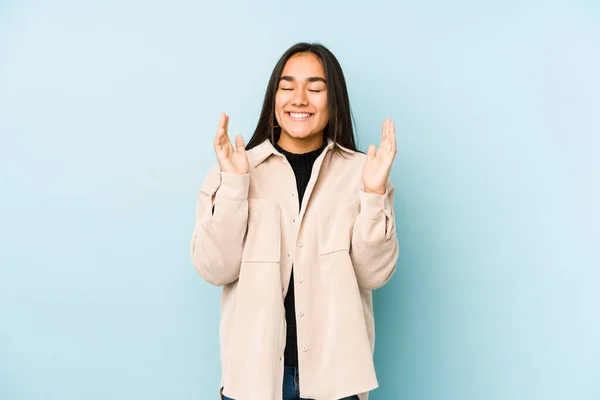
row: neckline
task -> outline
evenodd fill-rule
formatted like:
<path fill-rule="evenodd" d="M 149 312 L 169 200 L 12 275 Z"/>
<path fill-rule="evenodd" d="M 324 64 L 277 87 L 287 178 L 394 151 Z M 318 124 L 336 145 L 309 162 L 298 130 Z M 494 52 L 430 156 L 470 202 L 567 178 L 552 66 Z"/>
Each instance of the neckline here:
<path fill-rule="evenodd" d="M 324 141 L 323 145 L 319 148 L 306 153 L 296 153 L 290 152 L 282 148 L 276 143 L 273 144 L 276 150 L 283 154 L 283 155 L 298 158 L 305 158 L 303 157 L 309 158 L 312 156 L 318 156 L 324 149 L 327 145 L 327 141 Z"/>

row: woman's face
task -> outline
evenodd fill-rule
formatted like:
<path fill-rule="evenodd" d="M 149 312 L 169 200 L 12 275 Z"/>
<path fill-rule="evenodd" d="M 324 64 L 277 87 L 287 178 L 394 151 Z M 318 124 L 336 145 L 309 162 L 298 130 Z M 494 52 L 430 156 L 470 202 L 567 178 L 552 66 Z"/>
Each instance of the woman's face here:
<path fill-rule="evenodd" d="M 300 140 L 307 139 L 311 141 L 322 138 L 322 133 L 329 120 L 329 115 L 327 97 L 327 88 L 324 69 L 320 59 L 312 53 L 298 53 L 290 58 L 283 69 L 275 99 L 275 114 L 277 122 L 281 129 L 281 136 L 288 136 L 284 139 Z"/>

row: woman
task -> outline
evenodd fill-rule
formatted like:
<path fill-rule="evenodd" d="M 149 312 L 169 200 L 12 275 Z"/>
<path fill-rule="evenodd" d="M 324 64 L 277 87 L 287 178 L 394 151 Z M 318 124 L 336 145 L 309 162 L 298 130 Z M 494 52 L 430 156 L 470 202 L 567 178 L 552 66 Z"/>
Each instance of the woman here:
<path fill-rule="evenodd" d="M 299 43 L 287 50 L 275 67 L 269 82 L 257 127 L 247 146 L 238 134 L 233 145 L 228 136 L 228 115 L 221 115 L 214 144 L 218 164 L 209 171 L 200 190 L 195 227 L 191 243 L 191 257 L 200 275 L 211 284 L 222 286 L 220 337 L 222 375 L 220 393 L 224 399 L 246 400 L 349 399 L 367 400 L 368 392 L 378 386 L 373 365 L 374 327 L 371 291 L 384 285 L 394 273 L 398 252 L 393 209 L 393 189 L 388 177 L 396 151 L 394 124 L 388 119 L 383 124 L 381 144 L 378 149 L 371 144 L 366 155 L 356 149 L 346 85 L 342 70 L 335 56 L 322 45 Z"/>

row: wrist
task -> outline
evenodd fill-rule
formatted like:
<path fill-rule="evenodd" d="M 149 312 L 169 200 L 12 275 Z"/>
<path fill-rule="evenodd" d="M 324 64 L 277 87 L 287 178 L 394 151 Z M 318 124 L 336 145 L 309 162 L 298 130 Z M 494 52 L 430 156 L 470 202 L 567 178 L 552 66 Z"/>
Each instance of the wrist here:
<path fill-rule="evenodd" d="M 364 188 L 364 192 L 367 193 L 375 194 L 379 195 L 383 195 L 387 192 L 386 191 L 385 187 L 381 188 L 376 188 L 378 189 L 372 190 L 370 189 L 365 186 Z"/>

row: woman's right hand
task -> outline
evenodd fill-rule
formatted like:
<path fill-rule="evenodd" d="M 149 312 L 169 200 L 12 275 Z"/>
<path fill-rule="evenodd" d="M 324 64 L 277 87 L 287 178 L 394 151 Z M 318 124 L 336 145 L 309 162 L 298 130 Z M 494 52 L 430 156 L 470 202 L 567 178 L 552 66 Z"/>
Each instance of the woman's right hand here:
<path fill-rule="evenodd" d="M 217 132 L 214 143 L 214 148 L 221 171 L 230 173 L 245 174 L 249 173 L 249 167 L 248 160 L 245 149 L 244 141 L 241 135 L 237 135 L 235 138 L 235 149 L 231 142 L 228 135 L 228 127 L 229 117 L 224 113 L 222 113 L 220 118 Z"/>

